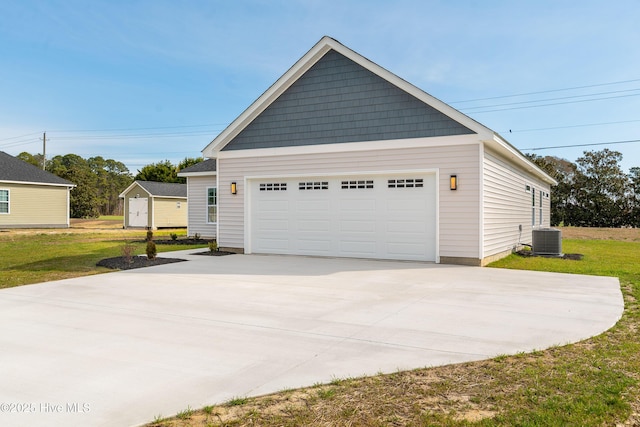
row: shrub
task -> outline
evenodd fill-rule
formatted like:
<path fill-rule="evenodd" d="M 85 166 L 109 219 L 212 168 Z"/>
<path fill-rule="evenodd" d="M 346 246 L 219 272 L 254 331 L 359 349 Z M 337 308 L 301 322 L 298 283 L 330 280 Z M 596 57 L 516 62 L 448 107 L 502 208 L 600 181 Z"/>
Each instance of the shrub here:
<path fill-rule="evenodd" d="M 148 242 L 153 240 L 153 232 L 152 230 L 148 230 L 146 234 L 146 241 L 148 241 Z"/>
<path fill-rule="evenodd" d="M 171 240 L 175 241 L 176 240 L 177 240 L 178 235 L 175 233 L 170 233 Z"/>
<path fill-rule="evenodd" d="M 210 252 L 216 252 L 219 250 L 218 246 L 217 241 L 213 240 L 208 242 L 208 245 Z"/>
<path fill-rule="evenodd" d="M 131 243 L 126 241 L 125 242 L 121 248 L 121 252 L 123 257 L 127 263 L 131 264 L 133 260 L 132 259 L 134 255 L 135 250 L 135 246 Z"/>
<path fill-rule="evenodd" d="M 157 252 L 156 244 L 151 240 L 150 239 L 147 243 L 146 248 L 146 252 L 148 259 L 152 260 L 156 258 Z"/>

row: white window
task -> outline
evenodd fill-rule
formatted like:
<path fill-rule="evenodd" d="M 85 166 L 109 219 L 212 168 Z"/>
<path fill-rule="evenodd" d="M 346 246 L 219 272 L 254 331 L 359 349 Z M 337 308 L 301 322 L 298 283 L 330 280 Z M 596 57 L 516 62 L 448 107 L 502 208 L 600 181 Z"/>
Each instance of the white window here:
<path fill-rule="evenodd" d="M 536 202 L 535 189 L 533 188 L 531 189 L 532 199 L 532 226 L 535 226 L 536 224 Z"/>
<path fill-rule="evenodd" d="M 543 226 L 543 198 L 544 192 L 541 190 L 539 194 L 540 198 L 539 196 L 539 225 Z"/>
<path fill-rule="evenodd" d="M 9 190 L 0 190 L 0 214 L 8 214 L 10 213 L 9 204 Z"/>
<path fill-rule="evenodd" d="M 215 187 L 207 188 L 207 223 L 217 223 L 217 190 Z"/>

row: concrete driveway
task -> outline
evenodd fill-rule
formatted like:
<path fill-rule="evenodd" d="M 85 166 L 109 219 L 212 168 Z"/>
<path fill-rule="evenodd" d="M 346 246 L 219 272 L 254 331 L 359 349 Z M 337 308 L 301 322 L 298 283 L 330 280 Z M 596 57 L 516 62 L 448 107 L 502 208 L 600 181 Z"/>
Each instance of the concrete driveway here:
<path fill-rule="evenodd" d="M 417 263 L 277 256 L 234 255 L 223 257 L 192 256 L 183 251 L 169 255 L 189 258 L 187 262 L 0 290 L 0 425 L 25 426 L 130 426 L 152 421 L 156 415 L 168 416 L 182 410 L 225 401 L 233 397 L 256 395 L 348 377 L 476 360 L 577 341 L 601 333 L 616 323 L 624 309 L 618 279 L 610 278 Z"/>

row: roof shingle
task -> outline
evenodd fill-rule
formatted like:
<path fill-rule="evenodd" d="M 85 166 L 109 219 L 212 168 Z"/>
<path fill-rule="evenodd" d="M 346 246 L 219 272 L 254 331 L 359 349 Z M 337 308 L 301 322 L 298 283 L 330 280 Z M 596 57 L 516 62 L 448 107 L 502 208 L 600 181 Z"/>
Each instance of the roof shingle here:
<path fill-rule="evenodd" d="M 48 185 L 59 185 L 74 186 L 73 183 L 21 160 L 4 152 L 0 151 L 0 181 L 8 181 L 43 184 Z"/>

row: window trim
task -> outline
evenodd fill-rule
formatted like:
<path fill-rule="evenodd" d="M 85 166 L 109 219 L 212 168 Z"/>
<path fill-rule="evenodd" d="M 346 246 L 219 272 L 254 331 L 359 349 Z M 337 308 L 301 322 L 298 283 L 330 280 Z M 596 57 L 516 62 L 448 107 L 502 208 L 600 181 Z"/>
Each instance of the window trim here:
<path fill-rule="evenodd" d="M 9 215 L 11 212 L 10 205 L 11 207 L 11 200 L 10 189 L 6 188 L 0 188 L 0 191 L 6 191 L 7 195 L 7 200 L 5 201 L 0 201 L 0 204 L 5 204 L 6 202 L 7 208 L 7 212 L 0 212 L 0 215 Z"/>
<path fill-rule="evenodd" d="M 218 207 L 217 200 L 218 202 L 217 190 L 217 186 L 210 186 L 206 188 L 206 211 L 205 209 L 206 217 L 205 215 L 206 224 L 217 224 L 218 214 Z M 214 206 L 215 210 L 215 217 L 216 221 L 213 222 L 209 220 L 210 216 L 209 215 L 209 208 Z M 211 205 L 209 203 L 209 191 L 211 190 L 215 190 L 214 199 L 215 197 L 215 204 Z"/>

